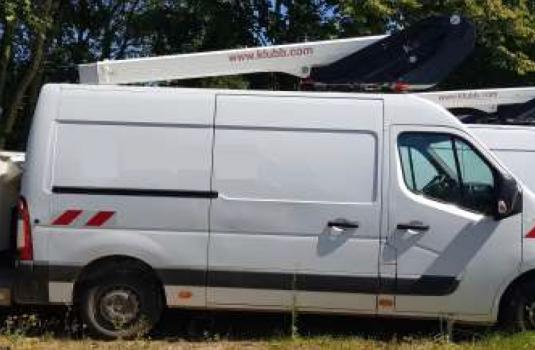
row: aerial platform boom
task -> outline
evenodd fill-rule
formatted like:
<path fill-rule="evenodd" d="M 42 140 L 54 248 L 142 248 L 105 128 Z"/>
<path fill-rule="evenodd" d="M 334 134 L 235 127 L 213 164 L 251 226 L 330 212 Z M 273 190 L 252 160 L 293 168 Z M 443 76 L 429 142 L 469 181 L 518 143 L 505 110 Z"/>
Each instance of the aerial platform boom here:
<path fill-rule="evenodd" d="M 337 91 L 374 90 L 401 83 L 409 90 L 421 90 L 433 87 L 451 72 L 472 50 L 475 40 L 475 30 L 473 24 L 466 19 L 459 16 L 435 16 L 423 20 L 407 28 L 389 35 L 384 35 L 254 48 L 142 58 L 112 61 L 103 61 L 79 66 L 80 82 L 90 84 L 129 84 L 264 72 L 281 72 L 305 79 L 303 88 L 310 90 L 332 90 Z"/>
<path fill-rule="evenodd" d="M 465 123 L 471 123 L 525 125 L 535 125 L 535 87 L 524 87 L 520 88 L 510 88 L 477 90 L 445 91 L 418 93 L 419 96 L 432 101 L 440 105 L 449 110 Z"/>
<path fill-rule="evenodd" d="M 329 64 L 384 38 L 384 35 L 374 36 L 274 46 L 174 55 L 100 62 L 79 65 L 80 83 L 91 84 L 125 84 L 219 76 L 265 72 L 281 72 L 303 78 L 310 76 L 310 68 L 317 65 Z"/>
<path fill-rule="evenodd" d="M 535 87 L 523 87 L 521 88 L 510 88 L 492 89 L 470 90 L 448 91 L 427 92 L 419 93 L 417 95 L 432 101 L 442 106 L 447 109 L 471 109 L 478 110 L 482 112 L 490 113 L 497 112 L 499 107 L 504 105 L 523 104 L 535 98 Z"/>

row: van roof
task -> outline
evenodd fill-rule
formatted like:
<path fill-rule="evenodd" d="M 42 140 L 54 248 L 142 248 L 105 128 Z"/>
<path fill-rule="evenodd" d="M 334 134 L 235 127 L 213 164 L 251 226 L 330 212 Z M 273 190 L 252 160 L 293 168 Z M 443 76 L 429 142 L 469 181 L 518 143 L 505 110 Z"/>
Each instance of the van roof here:
<path fill-rule="evenodd" d="M 198 94 L 224 94 L 228 95 L 232 94 L 247 95 L 289 96 L 312 96 L 316 97 L 320 94 L 327 97 L 353 97 L 367 99 L 383 99 L 387 96 L 398 96 L 403 94 L 362 93 L 346 92 L 326 92 L 308 91 L 256 90 L 222 89 L 200 88 L 178 87 L 164 87 L 142 86 L 110 85 L 71 84 L 46 84 L 45 87 L 52 86 L 58 87 L 62 90 L 97 91 L 114 91 L 144 93 L 189 93 L 194 92 Z"/>
<path fill-rule="evenodd" d="M 40 101 L 41 108 L 37 108 L 36 115 L 39 119 L 60 120 L 108 122 L 183 124 L 192 124 L 205 125 L 213 123 L 213 117 L 215 110 L 214 97 L 218 95 L 237 95 L 285 97 L 354 98 L 365 100 L 384 100 L 385 116 L 385 123 L 448 126 L 463 130 L 467 129 L 462 123 L 442 106 L 414 94 L 380 94 L 336 92 L 268 91 L 185 88 L 165 87 L 152 87 L 105 85 L 57 84 L 47 84 L 42 89 Z M 51 111 L 49 99 L 56 99 L 56 111 Z M 184 113 L 177 113 L 177 111 L 188 111 Z M 403 111 L 396 114 L 392 111 Z M 130 93 L 137 95 L 130 97 Z"/>

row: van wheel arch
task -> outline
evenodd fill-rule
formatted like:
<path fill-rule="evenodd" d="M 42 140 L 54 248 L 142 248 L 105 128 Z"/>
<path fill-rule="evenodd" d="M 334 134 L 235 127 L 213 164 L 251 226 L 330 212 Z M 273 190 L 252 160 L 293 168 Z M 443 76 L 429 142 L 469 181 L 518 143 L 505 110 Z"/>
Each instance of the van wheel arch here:
<path fill-rule="evenodd" d="M 498 313 L 498 324 L 509 328 L 507 324 L 509 320 L 508 318 L 510 309 L 508 309 L 509 303 L 514 296 L 524 287 L 527 288 L 531 288 L 535 286 L 535 269 L 526 271 L 515 278 L 508 286 L 502 294 L 500 298 Z"/>
<path fill-rule="evenodd" d="M 162 299 L 162 305 L 166 307 L 165 291 L 161 279 L 151 266 L 145 262 L 137 258 L 123 255 L 102 257 L 89 263 L 81 270 L 76 279 L 73 288 L 73 304 L 76 305 L 83 293 L 84 288 L 93 280 L 99 277 L 116 270 L 119 266 L 126 269 L 145 273 L 151 276 L 158 285 Z"/>

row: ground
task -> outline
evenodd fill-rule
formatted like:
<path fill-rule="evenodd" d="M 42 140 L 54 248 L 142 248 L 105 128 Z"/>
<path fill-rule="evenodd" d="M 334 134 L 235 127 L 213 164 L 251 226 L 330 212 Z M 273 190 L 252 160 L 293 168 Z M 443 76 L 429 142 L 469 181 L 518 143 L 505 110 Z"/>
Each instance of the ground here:
<path fill-rule="evenodd" d="M 68 309 L 38 309 L 4 310 L 2 321 L 3 326 L 0 338 L 0 350 L 9 349 L 59 349 L 63 350 L 80 349 L 148 349 L 299 349 L 362 349 L 371 350 L 378 349 L 399 350 L 460 349 L 492 349 L 535 349 L 535 333 L 510 334 L 491 328 L 455 326 L 452 334 L 447 334 L 444 323 L 437 321 L 421 321 L 331 316 L 298 315 L 293 328 L 291 315 L 273 314 L 229 313 L 192 314 L 176 311 L 170 311 L 165 313 L 161 323 L 150 336 L 131 341 L 116 341 L 110 342 L 95 340 L 89 337 Z"/>

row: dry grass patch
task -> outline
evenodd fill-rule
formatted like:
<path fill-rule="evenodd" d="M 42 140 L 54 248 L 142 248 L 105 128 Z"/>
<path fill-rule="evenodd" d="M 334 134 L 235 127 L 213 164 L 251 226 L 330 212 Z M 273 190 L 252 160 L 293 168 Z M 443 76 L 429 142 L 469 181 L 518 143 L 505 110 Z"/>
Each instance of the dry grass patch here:
<path fill-rule="evenodd" d="M 142 338 L 132 341 L 100 341 L 89 338 L 85 330 L 69 310 L 58 309 L 54 311 L 46 309 L 34 314 L 28 310 L 6 313 L 0 323 L 0 350 L 29 349 L 73 350 L 88 349 L 102 350 L 145 349 L 149 350 L 184 349 L 214 349 L 218 350 L 241 349 L 265 349 L 270 350 L 305 349 L 408 350 L 488 350 L 535 349 L 535 332 L 510 335 L 492 331 L 488 329 L 455 327 L 452 336 L 455 341 L 450 342 L 444 333 L 445 327 L 434 322 L 425 322 L 405 320 L 363 319 L 347 317 L 303 316 L 296 320 L 287 315 L 225 314 L 210 314 L 208 318 L 195 321 L 187 315 L 181 312 L 167 314 L 159 328 L 150 338 Z M 195 334 L 191 335 L 189 331 L 191 325 L 197 325 Z M 298 335 L 291 337 L 292 332 Z"/>
<path fill-rule="evenodd" d="M 65 340 L 47 337 L 16 337 L 6 336 L 0 337 L 0 349 L 71 350 L 89 349 L 102 350 L 144 349 L 148 350 L 201 349 L 229 350 L 240 349 L 264 349 L 268 350 L 311 349 L 400 350 L 492 350 L 529 349 L 535 349 L 535 333 L 523 333 L 525 334 L 507 335 L 495 334 L 478 341 L 449 342 L 440 337 L 436 339 L 426 339 L 408 338 L 397 341 L 393 340 L 389 341 L 373 340 L 356 337 L 316 337 L 291 339 L 287 338 L 273 339 L 254 341 L 237 341 L 221 340 L 215 341 L 153 340 L 147 339 L 131 341 L 119 341 L 109 342 L 90 340 Z"/>

